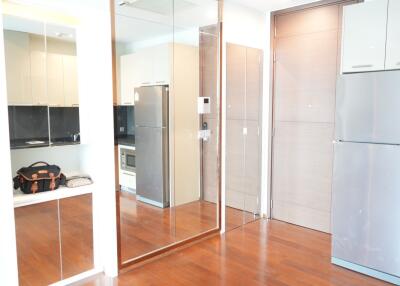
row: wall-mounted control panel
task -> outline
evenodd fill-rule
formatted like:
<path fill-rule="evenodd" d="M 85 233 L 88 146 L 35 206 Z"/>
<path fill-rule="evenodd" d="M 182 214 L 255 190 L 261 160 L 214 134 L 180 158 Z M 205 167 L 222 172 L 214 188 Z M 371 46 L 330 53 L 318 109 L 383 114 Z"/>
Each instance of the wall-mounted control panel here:
<path fill-rule="evenodd" d="M 201 114 L 209 114 L 211 112 L 210 103 L 210 97 L 199 97 L 198 100 L 198 113 Z"/>

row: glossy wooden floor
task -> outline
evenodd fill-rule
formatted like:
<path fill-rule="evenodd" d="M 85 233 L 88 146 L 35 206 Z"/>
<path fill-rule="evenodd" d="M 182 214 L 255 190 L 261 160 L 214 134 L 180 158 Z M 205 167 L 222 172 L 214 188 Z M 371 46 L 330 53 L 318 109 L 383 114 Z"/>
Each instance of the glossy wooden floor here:
<path fill-rule="evenodd" d="M 217 216 L 218 212 L 216 204 L 201 200 L 175 207 L 162 209 L 136 200 L 136 195 L 125 192 L 119 192 L 120 206 L 120 223 L 121 245 L 121 258 L 123 262 L 177 242 L 194 236 L 213 229 L 217 228 Z M 232 229 L 241 225 L 246 222 L 254 220 L 254 216 L 246 212 L 231 208 L 227 208 L 227 229 Z"/>
<path fill-rule="evenodd" d="M 122 274 L 112 281 L 107 281 L 104 277 L 100 276 L 79 284 L 87 286 L 98 285 L 117 285 L 121 286 L 130 285 L 228 285 L 267 285 L 271 286 L 308 285 L 323 286 L 327 285 L 348 286 L 367 286 L 390 285 L 375 279 L 330 264 L 330 235 L 277 221 L 260 220 L 231 231 L 221 237 L 217 236 L 130 271 Z"/>

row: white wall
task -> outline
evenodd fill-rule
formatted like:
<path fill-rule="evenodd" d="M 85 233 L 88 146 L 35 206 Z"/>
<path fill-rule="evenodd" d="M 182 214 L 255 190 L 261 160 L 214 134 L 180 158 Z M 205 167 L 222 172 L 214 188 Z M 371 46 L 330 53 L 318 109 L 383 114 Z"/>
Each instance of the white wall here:
<path fill-rule="evenodd" d="M 22 167 L 26 167 L 35 162 L 40 161 L 44 161 L 50 164 L 55 164 L 59 166 L 64 174 L 69 175 L 79 174 L 81 170 L 81 158 L 82 154 L 83 146 L 79 145 L 71 145 L 69 146 L 65 146 L 49 147 L 39 148 L 21 149 L 11 150 L 11 160 L 12 172 L 13 176 L 16 175 L 16 171 Z"/>
<path fill-rule="evenodd" d="M 93 193 L 94 262 L 97 269 L 104 270 L 105 274 L 112 277 L 118 275 L 116 212 L 115 174 L 114 163 L 114 140 L 113 111 L 112 52 L 111 29 L 110 4 L 108 0 L 98 0 L 92 9 L 82 14 L 81 21 L 77 29 L 78 84 L 79 84 L 80 107 L 81 140 L 84 149 L 81 162 L 82 170 L 92 176 L 95 185 Z"/>
<path fill-rule="evenodd" d="M 6 285 L 18 285 L 17 255 L 16 248 L 14 213 L 13 202 L 12 181 L 10 160 L 10 152 L 8 122 L 7 95 L 6 86 L 5 61 L 4 54 L 4 42 L 2 30 L 3 30 L 2 21 L 0 21 L 0 135 L 0 157 L 2 161 L 0 165 L 0 250 L 0 274 L 1 284 Z M 0 2 L 0 15 L 2 15 L 2 2 Z"/>

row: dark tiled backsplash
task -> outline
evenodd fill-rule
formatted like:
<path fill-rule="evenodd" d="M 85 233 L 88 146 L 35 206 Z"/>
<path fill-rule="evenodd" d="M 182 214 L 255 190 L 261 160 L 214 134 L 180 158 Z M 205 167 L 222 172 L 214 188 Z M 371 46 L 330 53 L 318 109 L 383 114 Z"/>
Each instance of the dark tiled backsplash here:
<path fill-rule="evenodd" d="M 118 141 L 118 138 L 134 138 L 135 132 L 134 124 L 135 126 L 134 117 L 134 106 L 114 106 L 114 133 L 116 141 Z"/>
<path fill-rule="evenodd" d="M 51 144 L 57 145 L 78 144 L 80 140 L 79 131 L 79 107 L 57 107 L 37 106 L 8 106 L 10 140 L 11 148 L 25 148 L 49 146 L 51 141 Z M 50 134 L 51 140 L 49 137 L 49 123 L 50 125 Z"/>

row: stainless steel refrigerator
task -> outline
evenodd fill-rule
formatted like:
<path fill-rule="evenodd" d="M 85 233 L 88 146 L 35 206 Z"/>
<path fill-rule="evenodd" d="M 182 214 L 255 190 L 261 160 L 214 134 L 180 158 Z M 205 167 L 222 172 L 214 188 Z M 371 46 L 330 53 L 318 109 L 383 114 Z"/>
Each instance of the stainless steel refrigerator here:
<path fill-rule="evenodd" d="M 335 138 L 332 207 L 332 262 L 341 266 L 400 285 L 400 71 L 381 72 L 350 74 L 342 75 L 338 81 L 337 90 Z"/>
<path fill-rule="evenodd" d="M 169 95 L 168 86 L 148 86 L 135 89 L 135 136 L 136 158 L 136 192 L 138 200 L 158 207 L 164 208 L 169 207 L 170 202 L 169 179 L 169 162 L 168 117 L 168 107 Z"/>

